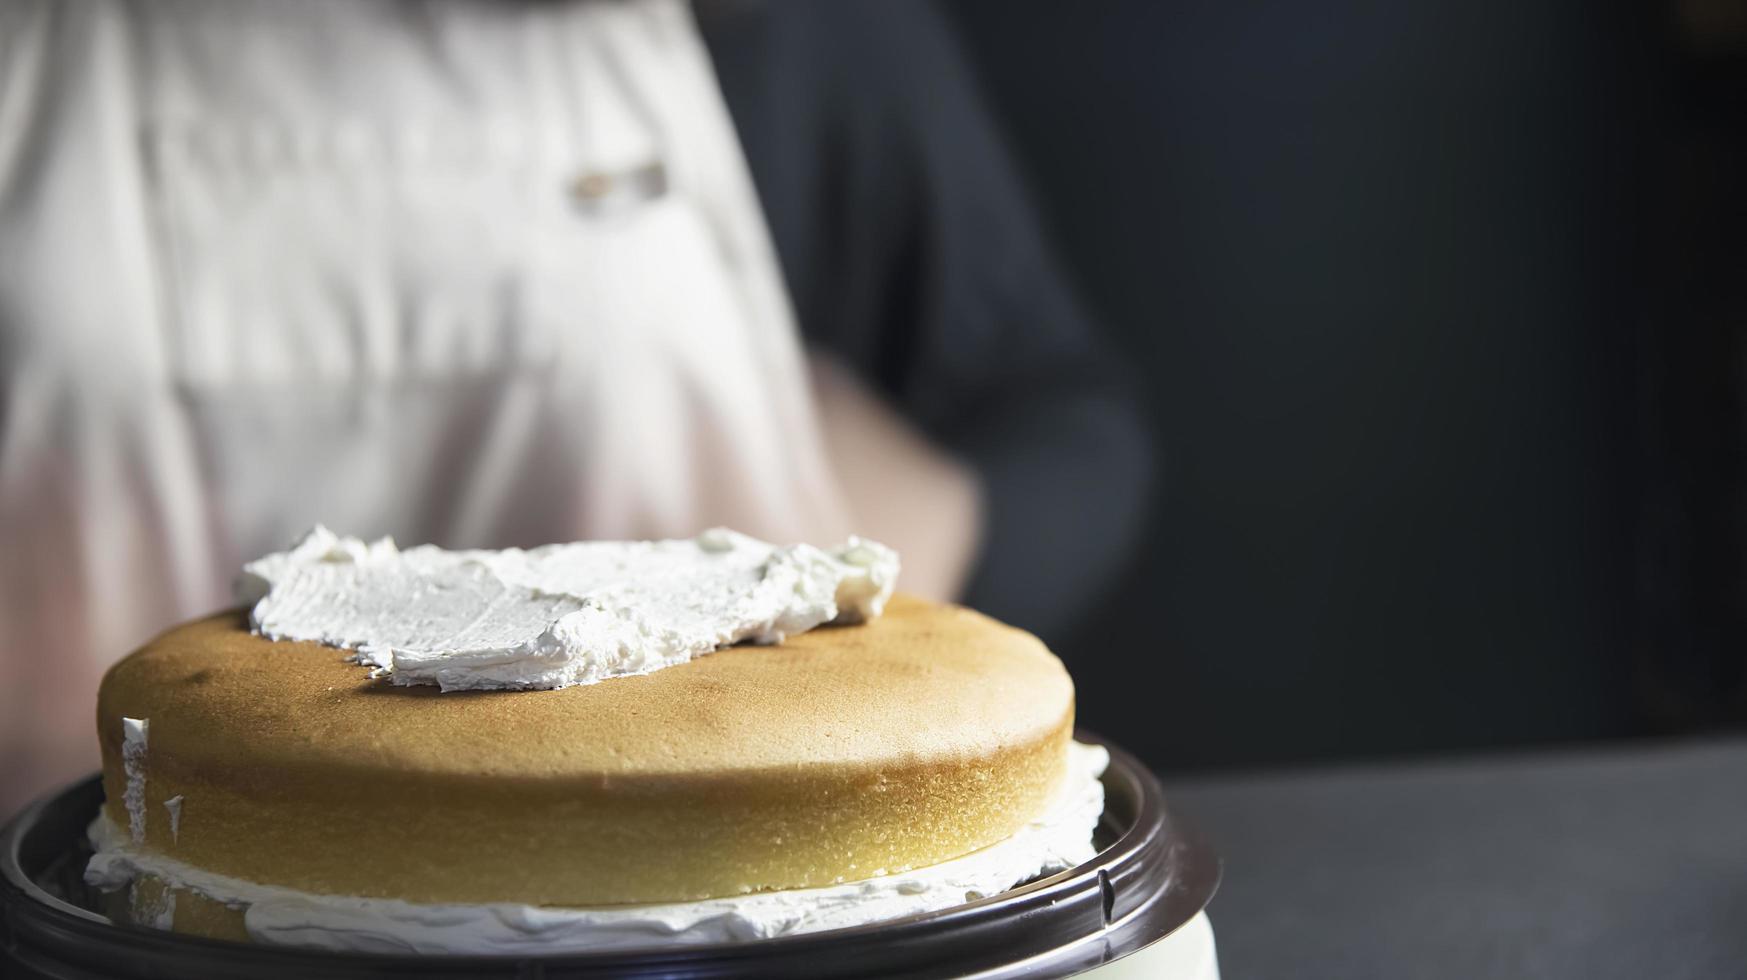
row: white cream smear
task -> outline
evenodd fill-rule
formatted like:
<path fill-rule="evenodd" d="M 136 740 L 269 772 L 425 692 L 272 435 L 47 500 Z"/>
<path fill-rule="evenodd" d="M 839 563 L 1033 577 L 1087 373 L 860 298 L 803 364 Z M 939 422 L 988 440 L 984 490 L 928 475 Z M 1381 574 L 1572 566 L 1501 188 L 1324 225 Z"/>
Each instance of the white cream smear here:
<path fill-rule="evenodd" d="M 85 873 L 86 882 L 106 890 L 120 889 L 144 874 L 244 911 L 245 930 L 257 942 L 355 952 L 414 952 L 439 954 L 552 953 L 669 943 L 703 943 L 759 939 L 867 924 L 947 908 L 992 895 L 1034 878 L 1076 866 L 1094 857 L 1093 833 L 1103 809 L 1103 785 L 1098 780 L 1109 760 L 1103 747 L 1073 743 L 1062 787 L 1044 811 L 1010 837 L 964 857 L 918 869 L 833 886 L 758 893 L 683 903 L 585 908 L 561 908 L 506 904 L 418 904 L 394 900 L 309 894 L 210 873 L 135 845 L 102 814 L 89 829 L 96 852 Z"/>
<path fill-rule="evenodd" d="M 184 799 L 183 795 L 176 795 L 164 801 L 164 806 L 169 815 L 169 821 L 173 843 L 179 842 L 179 828 L 182 804 Z"/>
<path fill-rule="evenodd" d="M 122 757 L 125 780 L 123 803 L 129 815 L 129 827 L 132 840 L 136 843 L 143 842 L 146 831 L 145 785 L 146 781 L 146 757 L 149 726 L 149 719 L 137 719 L 124 717 L 122 721 L 123 731 Z"/>
<path fill-rule="evenodd" d="M 773 643 L 825 623 L 863 622 L 881 614 L 900 570 L 895 551 L 859 537 L 829 551 L 806 544 L 779 547 L 722 528 L 689 539 L 645 542 L 587 542 L 497 551 L 450 551 L 427 545 L 401 550 L 387 537 L 370 543 L 317 526 L 289 551 L 272 554 L 246 565 L 235 587 L 239 601 L 251 606 L 251 627 L 270 639 L 313 641 L 356 651 L 355 658 L 401 685 L 435 685 L 445 690 L 558 688 L 660 670 L 738 642 Z"/>

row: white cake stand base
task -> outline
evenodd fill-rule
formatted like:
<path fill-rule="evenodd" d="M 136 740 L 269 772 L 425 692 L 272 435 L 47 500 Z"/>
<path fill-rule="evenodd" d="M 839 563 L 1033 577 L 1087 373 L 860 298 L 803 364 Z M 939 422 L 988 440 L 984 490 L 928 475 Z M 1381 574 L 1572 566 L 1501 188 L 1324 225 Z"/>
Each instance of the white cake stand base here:
<path fill-rule="evenodd" d="M 1220 980 L 1213 931 L 1204 911 L 1162 940 L 1137 952 L 1082 974 L 1100 980 Z"/>

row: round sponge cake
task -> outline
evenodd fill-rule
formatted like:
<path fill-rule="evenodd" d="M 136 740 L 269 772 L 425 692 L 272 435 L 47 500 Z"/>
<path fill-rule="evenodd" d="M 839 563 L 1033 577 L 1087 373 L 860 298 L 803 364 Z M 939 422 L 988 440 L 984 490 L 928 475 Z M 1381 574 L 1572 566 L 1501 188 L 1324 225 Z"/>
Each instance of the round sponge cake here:
<path fill-rule="evenodd" d="M 1007 837 L 1042 809 L 1063 777 L 1074 707 L 1072 683 L 1059 661 L 1034 637 L 966 609 L 897 596 L 883 616 L 866 625 L 816 629 L 774 646 L 739 646 L 650 674 L 555 690 L 445 693 L 370 679 L 337 648 L 255 637 L 238 611 L 177 626 L 114 666 L 103 681 L 98 708 L 108 819 L 128 828 L 122 718 L 145 719 L 144 846 L 207 871 L 308 892 L 435 902 L 580 906 L 677 901 L 828 884 L 947 861 Z M 174 826 L 164 803 L 180 796 Z"/>

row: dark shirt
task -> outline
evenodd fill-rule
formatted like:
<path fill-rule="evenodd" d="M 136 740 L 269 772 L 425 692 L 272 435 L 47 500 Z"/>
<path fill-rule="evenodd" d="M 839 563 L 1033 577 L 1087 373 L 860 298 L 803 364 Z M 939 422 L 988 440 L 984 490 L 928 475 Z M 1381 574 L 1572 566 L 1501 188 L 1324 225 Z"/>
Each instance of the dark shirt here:
<path fill-rule="evenodd" d="M 965 598 L 971 606 L 1048 636 L 1058 634 L 1085 607 L 1137 537 L 1150 469 L 1149 444 L 1118 368 L 1052 257 L 1021 182 L 945 22 L 926 4 L 914 2 L 701 2 L 695 7 L 759 192 L 803 331 L 811 344 L 846 361 L 935 440 L 975 467 L 983 483 L 986 507 L 983 550 Z"/>

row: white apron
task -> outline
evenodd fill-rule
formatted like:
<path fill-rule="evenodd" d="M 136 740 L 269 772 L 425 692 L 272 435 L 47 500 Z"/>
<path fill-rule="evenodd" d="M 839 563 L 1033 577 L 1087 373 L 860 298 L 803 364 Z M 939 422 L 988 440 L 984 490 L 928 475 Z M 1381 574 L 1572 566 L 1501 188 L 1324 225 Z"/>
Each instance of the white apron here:
<path fill-rule="evenodd" d="M 799 341 L 749 176 L 689 8 L 677 0 L 582 3 L 150 0 L 135 3 L 8 0 L 0 6 L 0 806 L 94 760 L 91 712 L 99 670 L 162 626 L 222 605 L 241 560 L 284 545 L 306 525 L 455 547 L 526 545 L 557 539 L 683 535 L 719 523 L 775 540 L 830 539 L 847 530 L 812 412 Z"/>

